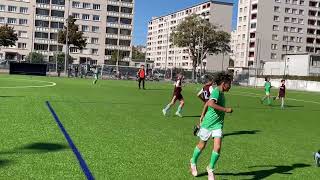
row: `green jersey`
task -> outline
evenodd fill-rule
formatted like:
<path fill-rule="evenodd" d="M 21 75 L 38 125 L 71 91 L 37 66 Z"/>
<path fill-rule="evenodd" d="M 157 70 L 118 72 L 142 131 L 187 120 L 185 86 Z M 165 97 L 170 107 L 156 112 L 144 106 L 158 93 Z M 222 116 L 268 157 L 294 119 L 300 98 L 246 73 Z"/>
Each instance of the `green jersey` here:
<path fill-rule="evenodd" d="M 271 83 L 269 82 L 265 82 L 265 86 L 264 84 L 265 90 L 266 92 L 270 92 L 271 87 Z"/>
<path fill-rule="evenodd" d="M 222 129 L 224 120 L 225 112 L 219 111 L 211 107 L 208 107 L 208 109 L 205 115 L 202 124 L 201 122 L 201 127 L 209 130 L 213 130 Z M 225 107 L 225 100 L 224 93 L 220 91 L 218 87 L 216 87 L 212 92 L 209 99 L 211 100 L 215 100 L 216 104 L 220 106 Z"/>

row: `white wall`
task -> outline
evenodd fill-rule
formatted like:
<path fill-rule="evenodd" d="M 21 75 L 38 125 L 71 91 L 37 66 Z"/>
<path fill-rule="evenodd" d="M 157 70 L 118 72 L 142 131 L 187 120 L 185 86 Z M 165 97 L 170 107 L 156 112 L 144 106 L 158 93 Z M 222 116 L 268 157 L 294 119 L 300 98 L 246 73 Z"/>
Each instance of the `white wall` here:
<path fill-rule="evenodd" d="M 302 54 L 300 55 L 288 55 L 287 58 L 287 73 L 288 75 L 305 76 L 309 76 L 309 55 L 307 54 Z"/>
<path fill-rule="evenodd" d="M 289 89 L 294 90 L 305 91 L 320 92 L 320 82 L 311 81 L 295 80 L 286 80 L 286 88 Z M 255 79 L 255 77 L 250 77 L 249 80 L 249 86 L 264 86 L 265 80 L 264 78 L 257 78 L 256 82 Z M 278 93 L 278 89 L 281 83 L 281 79 L 271 79 L 271 85 L 276 88 Z"/>

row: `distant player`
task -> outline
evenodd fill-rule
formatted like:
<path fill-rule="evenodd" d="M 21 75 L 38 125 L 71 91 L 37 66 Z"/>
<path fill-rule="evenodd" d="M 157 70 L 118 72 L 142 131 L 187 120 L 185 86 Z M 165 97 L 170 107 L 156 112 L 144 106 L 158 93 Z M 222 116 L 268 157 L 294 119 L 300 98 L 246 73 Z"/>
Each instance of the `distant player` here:
<path fill-rule="evenodd" d="M 267 98 L 268 104 L 269 105 L 271 105 L 271 94 L 270 96 L 271 88 L 272 87 L 270 81 L 270 80 L 267 76 L 265 79 L 264 90 L 265 88 L 265 96 L 261 99 L 261 103 L 263 103 Z"/>
<path fill-rule="evenodd" d="M 222 132 L 224 120 L 225 113 L 232 113 L 233 109 L 225 107 L 225 99 L 224 92 L 228 92 L 231 86 L 232 77 L 228 74 L 222 72 L 217 75 L 217 79 L 215 81 L 217 85 L 213 90 L 208 101 L 205 105 L 200 119 L 201 125 L 200 131 L 198 133 L 200 140 L 194 150 L 193 155 L 190 161 L 191 172 L 193 176 L 198 176 L 197 167 L 197 162 L 199 157 L 201 153 L 204 149 L 209 139 L 213 139 L 213 144 L 214 144 L 212 153 L 209 165 L 207 166 L 208 178 L 210 180 L 214 180 L 215 178 L 213 171 L 220 155 L 220 151 L 222 142 Z"/>
<path fill-rule="evenodd" d="M 212 84 L 213 86 L 213 79 L 210 75 L 210 77 L 208 77 L 208 81 L 199 92 L 197 95 L 205 104 L 209 99 L 210 95 L 213 89 Z"/>
<path fill-rule="evenodd" d="M 314 157 L 315 163 L 317 167 L 320 167 L 320 149 L 318 152 L 314 153 Z"/>
<path fill-rule="evenodd" d="M 281 85 L 279 89 L 278 97 L 281 101 L 281 107 L 283 110 L 284 106 L 285 95 L 286 93 L 285 81 L 283 78 L 281 81 Z"/>
<path fill-rule="evenodd" d="M 182 117 L 181 112 L 184 105 L 184 99 L 181 93 L 182 91 L 182 84 L 183 76 L 182 74 L 178 74 L 177 80 L 174 85 L 174 89 L 173 96 L 171 102 L 162 110 L 164 117 L 167 113 L 167 112 L 171 107 L 171 106 L 175 104 L 178 99 L 180 102 L 180 104 L 175 114 L 176 115 L 180 117 Z"/>
<path fill-rule="evenodd" d="M 97 65 L 94 69 L 94 79 L 93 84 L 96 84 L 98 80 L 99 77 L 99 73 Z"/>
<path fill-rule="evenodd" d="M 137 73 L 139 84 L 139 89 L 141 89 L 141 83 L 142 81 L 143 89 L 145 89 L 145 79 L 146 73 L 145 72 L 144 65 L 141 65 L 141 67 Z"/>

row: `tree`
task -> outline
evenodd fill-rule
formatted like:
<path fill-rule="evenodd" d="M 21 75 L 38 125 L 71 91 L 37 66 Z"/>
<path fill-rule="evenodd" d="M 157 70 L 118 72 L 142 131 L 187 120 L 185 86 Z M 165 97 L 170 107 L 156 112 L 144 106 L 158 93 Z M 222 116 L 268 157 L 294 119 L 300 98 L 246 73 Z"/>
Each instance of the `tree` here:
<path fill-rule="evenodd" d="M 9 27 L 7 24 L 3 26 L 0 26 L 0 47 L 3 46 L 14 46 L 16 42 L 18 39 L 17 35 L 14 31 L 14 28 L 13 27 Z"/>
<path fill-rule="evenodd" d="M 26 60 L 28 63 L 39 64 L 44 63 L 44 56 L 42 54 L 35 52 L 31 52 L 27 55 Z"/>
<path fill-rule="evenodd" d="M 138 48 L 134 47 L 132 47 L 132 59 L 143 60 L 146 58 L 146 54 L 138 50 Z"/>
<path fill-rule="evenodd" d="M 64 69 L 65 53 L 61 52 L 57 53 L 56 53 L 53 58 L 55 62 L 56 59 L 57 61 L 57 65 L 63 69 Z M 73 63 L 73 59 L 69 54 L 68 57 L 68 61 L 67 65 L 71 64 Z"/>
<path fill-rule="evenodd" d="M 189 49 L 189 53 L 192 60 L 193 71 L 192 75 L 194 80 L 196 69 L 197 67 L 207 55 L 212 54 L 217 54 L 222 52 L 226 52 L 230 50 L 229 44 L 230 42 L 230 34 L 218 29 L 218 27 L 203 19 L 198 16 L 200 15 L 191 15 L 178 25 L 174 32 L 171 33 L 170 38 L 174 45 L 178 47 L 186 47 Z"/>
<path fill-rule="evenodd" d="M 83 32 L 78 30 L 78 25 L 75 24 L 76 20 L 71 16 L 69 16 L 67 20 L 68 24 L 68 28 L 65 25 L 62 31 L 61 29 L 58 33 L 58 38 L 59 36 L 58 42 L 64 44 L 66 44 L 66 40 L 67 30 L 68 29 L 68 45 L 73 45 L 79 49 L 81 50 L 86 47 L 87 43 L 86 44 L 86 40 L 83 36 Z"/>

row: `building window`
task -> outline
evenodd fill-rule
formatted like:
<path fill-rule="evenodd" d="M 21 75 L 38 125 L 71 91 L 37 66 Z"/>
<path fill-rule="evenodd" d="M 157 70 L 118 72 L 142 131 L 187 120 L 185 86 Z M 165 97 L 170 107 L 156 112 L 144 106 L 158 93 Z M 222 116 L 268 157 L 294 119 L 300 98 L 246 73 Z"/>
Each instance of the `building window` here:
<path fill-rule="evenodd" d="M 272 40 L 276 40 L 277 42 L 278 38 L 278 35 L 274 34 L 272 36 Z"/>
<path fill-rule="evenodd" d="M 59 5 L 65 5 L 65 0 L 52 0 L 52 4 Z"/>
<path fill-rule="evenodd" d="M 110 23 L 118 23 L 119 19 L 118 17 L 107 16 L 107 22 Z"/>
<path fill-rule="evenodd" d="M 256 27 L 256 23 L 252 23 L 251 25 L 251 29 L 255 29 Z"/>
<path fill-rule="evenodd" d="M 5 11 L 5 5 L 0 5 L 0 11 Z"/>
<path fill-rule="evenodd" d="M 276 53 L 271 53 L 271 59 L 276 59 L 277 57 Z"/>
<path fill-rule="evenodd" d="M 89 26 L 85 25 L 82 25 L 82 31 L 84 32 L 88 32 L 89 30 Z"/>
<path fill-rule="evenodd" d="M 91 9 L 91 4 L 89 3 L 83 3 L 83 8 L 86 9 Z"/>
<path fill-rule="evenodd" d="M 304 24 L 304 20 L 302 19 L 298 19 L 298 23 L 303 25 Z"/>
<path fill-rule="evenodd" d="M 279 16 L 274 16 L 274 21 L 278 21 L 276 22 L 280 21 L 280 20 Z"/>
<path fill-rule="evenodd" d="M 118 28 L 113 28 L 107 27 L 106 29 L 106 33 L 109 34 L 116 34 L 117 36 L 118 32 Z"/>
<path fill-rule="evenodd" d="M 120 34 L 123 35 L 130 36 L 131 34 L 131 30 L 129 29 L 120 29 Z"/>
<path fill-rule="evenodd" d="M 80 19 L 80 14 L 78 13 L 72 13 L 73 18 L 76 19 Z"/>
<path fill-rule="evenodd" d="M 298 28 L 298 33 L 303 33 L 303 29 L 302 28 Z"/>
<path fill-rule="evenodd" d="M 77 53 L 78 51 L 79 50 L 75 47 L 70 47 L 70 52 L 73 53 Z"/>
<path fill-rule="evenodd" d="M 92 54 L 97 55 L 98 53 L 98 49 L 92 49 Z"/>
<path fill-rule="evenodd" d="M 284 26 L 284 30 L 282 31 L 286 32 L 289 32 L 289 27 L 288 26 Z"/>
<path fill-rule="evenodd" d="M 27 35 L 27 31 L 18 31 L 18 37 L 23 38 L 27 38 L 28 36 Z"/>
<path fill-rule="evenodd" d="M 0 17 L 0 23 L 5 23 L 5 18 L 4 17 Z"/>
<path fill-rule="evenodd" d="M 22 25 L 26 25 L 28 23 L 27 20 L 28 19 L 19 19 L 19 24 Z"/>
<path fill-rule="evenodd" d="M 18 43 L 18 48 L 21 49 L 26 49 L 26 43 Z"/>
<path fill-rule="evenodd" d="M 11 12 L 16 12 L 17 8 L 16 6 L 8 6 L 8 11 Z"/>
<path fill-rule="evenodd" d="M 80 2 L 76 1 L 73 1 L 72 3 L 72 7 L 75 8 L 81 8 Z"/>
<path fill-rule="evenodd" d="M 101 9 L 100 4 L 93 4 L 93 9 L 96 10 L 100 10 Z"/>
<path fill-rule="evenodd" d="M 94 44 L 98 44 L 99 42 L 99 38 L 91 38 L 91 43 Z"/>
<path fill-rule="evenodd" d="M 273 31 L 279 31 L 279 26 L 277 25 L 273 25 Z"/>
<path fill-rule="evenodd" d="M 133 14 L 132 13 L 132 8 L 125 7 L 121 7 L 121 13 Z"/>
<path fill-rule="evenodd" d="M 277 50 L 278 49 L 278 45 L 276 44 L 271 44 L 271 49 L 273 50 Z"/>
<path fill-rule="evenodd" d="M 280 7 L 278 6 L 274 6 L 274 12 L 280 12 Z"/>
<path fill-rule="evenodd" d="M 51 10 L 51 16 L 56 17 L 64 17 L 64 11 Z"/>
<path fill-rule="evenodd" d="M 99 27 L 97 26 L 92 26 L 92 32 L 99 32 Z"/>
<path fill-rule="evenodd" d="M 281 3 L 281 0 L 275 0 L 275 2 L 280 3 Z"/>
<path fill-rule="evenodd" d="M 290 18 L 288 17 L 284 17 L 284 22 L 286 23 L 290 22 Z"/>
<path fill-rule="evenodd" d="M 98 15 L 93 15 L 93 20 L 96 21 L 100 21 L 100 16 Z"/>
<path fill-rule="evenodd" d="M 287 4 L 290 4 L 291 2 L 291 0 L 285 0 L 286 5 Z"/>
<path fill-rule="evenodd" d="M 17 23 L 16 18 L 8 18 L 7 21 L 8 24 L 16 24 Z"/>
<path fill-rule="evenodd" d="M 122 24 L 131 25 L 132 19 L 124 18 L 120 18 L 120 24 Z"/>
<path fill-rule="evenodd" d="M 20 13 L 27 14 L 28 10 L 28 8 L 26 7 L 20 7 Z"/>
<path fill-rule="evenodd" d="M 86 14 L 83 14 L 82 17 L 83 20 L 90 20 L 90 15 Z"/>
<path fill-rule="evenodd" d="M 120 9 L 119 6 L 115 6 L 109 5 L 107 7 L 107 11 L 114 12 L 119 12 Z"/>

